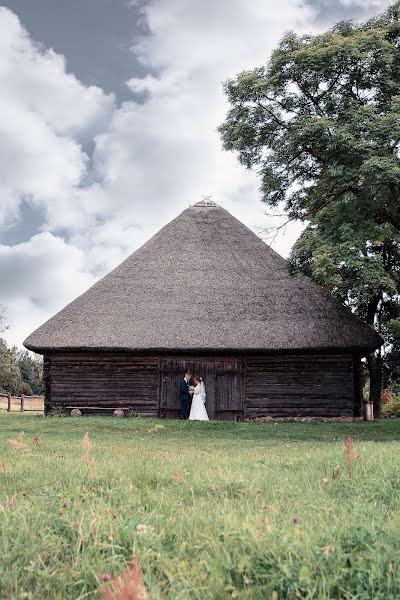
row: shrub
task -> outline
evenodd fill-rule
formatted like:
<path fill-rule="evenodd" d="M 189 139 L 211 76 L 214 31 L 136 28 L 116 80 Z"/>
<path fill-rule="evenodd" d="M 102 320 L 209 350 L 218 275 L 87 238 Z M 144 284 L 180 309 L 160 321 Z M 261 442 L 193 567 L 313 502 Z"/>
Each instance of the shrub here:
<path fill-rule="evenodd" d="M 386 404 L 392 400 L 394 395 L 392 390 L 386 389 L 382 391 L 381 398 L 381 402 L 382 404 Z"/>
<path fill-rule="evenodd" d="M 393 396 L 389 400 L 382 404 L 381 414 L 383 418 L 400 418 L 400 396 Z"/>
<path fill-rule="evenodd" d="M 20 394 L 22 394 L 30 396 L 33 394 L 31 387 L 28 383 L 24 382 L 23 382 L 20 387 L 20 391 L 19 389 Z"/>

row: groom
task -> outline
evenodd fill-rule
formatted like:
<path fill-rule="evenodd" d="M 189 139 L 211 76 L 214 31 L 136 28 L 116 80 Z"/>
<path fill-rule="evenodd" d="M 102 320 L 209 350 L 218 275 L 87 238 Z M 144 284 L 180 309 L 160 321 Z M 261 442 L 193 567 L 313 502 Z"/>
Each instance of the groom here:
<path fill-rule="evenodd" d="M 189 417 L 190 409 L 190 394 L 189 389 L 191 377 L 191 372 L 187 369 L 185 372 L 183 380 L 180 383 L 179 390 L 180 410 L 180 414 L 179 419 L 186 419 Z"/>

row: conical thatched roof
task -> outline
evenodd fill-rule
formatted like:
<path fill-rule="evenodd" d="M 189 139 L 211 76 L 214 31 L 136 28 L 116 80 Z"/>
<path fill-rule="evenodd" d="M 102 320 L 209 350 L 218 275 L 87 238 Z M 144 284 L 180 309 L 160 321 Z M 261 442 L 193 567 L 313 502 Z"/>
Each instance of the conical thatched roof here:
<path fill-rule="evenodd" d="M 372 350 L 383 342 L 376 332 L 353 315 L 347 309 L 328 298 L 308 278 L 288 276 L 283 258 L 222 207 L 203 201 L 184 211 L 110 273 L 31 334 L 24 343 L 27 348 L 40 352 L 63 349 L 187 350 L 203 351 L 242 350 L 250 351 L 332 349 L 355 349 Z"/>

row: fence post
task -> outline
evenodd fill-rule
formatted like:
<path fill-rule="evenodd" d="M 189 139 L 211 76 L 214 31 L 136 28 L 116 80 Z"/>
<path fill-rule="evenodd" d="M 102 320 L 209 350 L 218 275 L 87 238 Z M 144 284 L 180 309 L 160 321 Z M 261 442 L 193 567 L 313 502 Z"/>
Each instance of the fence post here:
<path fill-rule="evenodd" d="M 21 404 L 20 411 L 22 412 L 24 411 L 24 407 L 25 395 L 23 394 L 21 394 Z"/>
<path fill-rule="evenodd" d="M 7 395 L 7 412 L 11 413 L 11 395 L 9 392 Z"/>

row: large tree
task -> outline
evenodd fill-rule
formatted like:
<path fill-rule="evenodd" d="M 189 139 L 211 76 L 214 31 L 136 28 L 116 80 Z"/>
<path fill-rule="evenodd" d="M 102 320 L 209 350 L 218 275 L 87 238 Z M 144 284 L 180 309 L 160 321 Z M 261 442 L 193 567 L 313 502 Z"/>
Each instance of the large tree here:
<path fill-rule="evenodd" d="M 290 260 L 292 270 L 304 272 L 353 309 L 359 316 L 385 334 L 396 329 L 396 321 L 399 317 L 400 255 L 400 2 L 396 2 L 386 13 L 363 24 L 343 21 L 322 35 L 286 34 L 266 65 L 243 73 L 224 85 L 231 107 L 220 131 L 225 149 L 237 151 L 239 161 L 249 168 L 255 168 L 260 172 L 262 200 L 271 207 L 284 207 L 289 219 L 298 219 L 306 222 L 306 228 L 293 248 Z M 369 357 L 370 393 L 378 415 L 381 386 L 382 360 L 379 352 Z"/>

